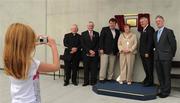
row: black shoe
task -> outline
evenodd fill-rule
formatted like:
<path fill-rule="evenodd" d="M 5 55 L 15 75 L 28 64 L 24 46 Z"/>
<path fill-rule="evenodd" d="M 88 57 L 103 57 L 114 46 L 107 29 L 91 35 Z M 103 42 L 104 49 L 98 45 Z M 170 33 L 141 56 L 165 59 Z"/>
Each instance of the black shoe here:
<path fill-rule="evenodd" d="M 81 86 L 88 86 L 89 84 L 90 83 L 85 83 Z"/>
<path fill-rule="evenodd" d="M 65 86 L 69 85 L 69 82 L 65 82 L 64 85 Z"/>
<path fill-rule="evenodd" d="M 100 83 L 105 83 L 105 80 L 99 80 Z"/>
<path fill-rule="evenodd" d="M 76 82 L 71 83 L 75 86 L 77 86 L 79 84 Z"/>
<path fill-rule="evenodd" d="M 147 83 L 144 81 L 142 81 L 141 84 L 145 85 Z"/>
<path fill-rule="evenodd" d="M 157 96 L 163 95 L 162 94 L 162 93 L 158 93 Z"/>
<path fill-rule="evenodd" d="M 108 82 L 112 82 L 116 80 L 110 79 L 105 80 Z"/>
<path fill-rule="evenodd" d="M 167 95 L 159 94 L 160 99 L 161 98 L 165 98 L 169 96 L 170 95 Z"/>
<path fill-rule="evenodd" d="M 144 87 L 148 87 L 153 86 L 153 83 L 147 83 L 143 84 Z"/>
<path fill-rule="evenodd" d="M 142 80 L 142 84 L 145 84 L 149 82 L 147 78 L 144 78 L 143 82 Z"/>
<path fill-rule="evenodd" d="M 96 83 L 92 83 L 89 85 L 93 86 L 97 84 Z"/>

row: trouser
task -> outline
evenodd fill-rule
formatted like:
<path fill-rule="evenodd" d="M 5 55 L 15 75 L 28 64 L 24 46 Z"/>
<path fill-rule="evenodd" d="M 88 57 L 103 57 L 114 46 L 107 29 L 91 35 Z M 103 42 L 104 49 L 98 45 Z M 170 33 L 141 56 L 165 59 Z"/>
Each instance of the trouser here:
<path fill-rule="evenodd" d="M 95 84 L 97 82 L 97 78 L 98 66 L 98 57 L 97 56 L 95 57 L 90 57 L 86 56 L 86 60 L 84 60 L 84 83 L 89 83 L 89 79 L 91 84 Z M 90 78 L 89 76 L 90 73 Z"/>
<path fill-rule="evenodd" d="M 171 60 L 166 61 L 168 60 L 155 60 L 156 68 L 157 70 L 157 74 L 160 85 L 160 92 L 164 95 L 169 95 L 171 91 L 171 79 L 170 75 L 171 71 Z"/>
<path fill-rule="evenodd" d="M 145 75 L 145 78 L 143 82 L 146 84 L 146 83 L 150 84 L 153 84 L 154 83 L 153 70 L 154 72 L 153 65 L 154 67 L 153 62 L 153 57 L 146 58 L 142 56 L 141 57 L 141 58 L 143 66 L 145 73 L 146 77 Z"/>
<path fill-rule="evenodd" d="M 106 78 L 109 80 L 111 80 L 113 78 L 114 68 L 115 67 L 114 64 L 115 66 L 116 56 L 112 54 L 108 55 L 106 54 L 102 54 L 100 57 L 100 67 L 99 80 L 105 80 Z M 107 77 L 106 76 L 107 73 Z"/>
<path fill-rule="evenodd" d="M 120 55 L 119 59 L 120 57 L 120 81 L 130 81 L 131 83 L 132 79 L 134 65 L 135 55 L 131 53 L 127 54 L 123 54 L 125 53 L 121 54 Z"/>
<path fill-rule="evenodd" d="M 65 82 L 69 82 L 69 81 L 71 77 L 72 83 L 76 83 L 77 75 L 77 73 L 79 65 L 79 60 L 75 59 L 77 58 L 72 58 L 72 60 L 70 61 L 64 61 L 65 65 Z"/>

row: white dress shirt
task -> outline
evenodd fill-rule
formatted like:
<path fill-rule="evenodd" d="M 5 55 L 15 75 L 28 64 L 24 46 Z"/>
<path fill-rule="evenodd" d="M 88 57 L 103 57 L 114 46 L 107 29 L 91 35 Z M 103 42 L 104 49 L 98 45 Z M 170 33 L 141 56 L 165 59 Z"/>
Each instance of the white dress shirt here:
<path fill-rule="evenodd" d="M 111 29 L 111 30 L 113 37 L 114 39 L 116 35 L 115 29 Z"/>

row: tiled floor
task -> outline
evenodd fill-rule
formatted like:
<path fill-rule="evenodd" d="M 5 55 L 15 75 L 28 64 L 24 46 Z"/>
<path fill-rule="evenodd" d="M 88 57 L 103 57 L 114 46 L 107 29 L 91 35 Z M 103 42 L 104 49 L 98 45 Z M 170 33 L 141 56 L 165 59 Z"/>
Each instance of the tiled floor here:
<path fill-rule="evenodd" d="M 66 87 L 63 86 L 63 78 L 59 79 L 53 80 L 53 78 L 54 77 L 41 75 L 40 81 L 41 83 L 41 91 L 42 103 L 180 103 L 180 90 L 174 88 L 170 97 L 164 99 L 158 98 L 156 100 L 146 101 L 147 102 L 143 101 L 132 100 L 114 97 L 104 96 L 99 95 L 95 94 L 91 89 L 93 88 L 90 86 L 86 87 L 82 87 L 82 82 L 80 82 L 79 86 L 76 86 L 70 85 Z M 10 103 L 10 95 L 9 91 L 10 85 L 8 78 L 2 73 L 4 72 L 0 70 L 0 103 Z"/>

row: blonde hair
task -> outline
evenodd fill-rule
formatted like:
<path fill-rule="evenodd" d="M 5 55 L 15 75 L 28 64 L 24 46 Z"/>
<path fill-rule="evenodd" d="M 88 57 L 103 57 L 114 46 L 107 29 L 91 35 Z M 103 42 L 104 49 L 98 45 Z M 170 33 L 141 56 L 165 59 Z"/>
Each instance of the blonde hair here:
<path fill-rule="evenodd" d="M 4 62 L 4 69 L 6 74 L 11 76 L 17 79 L 26 79 L 28 76 L 29 69 L 31 62 L 31 55 L 35 48 L 36 36 L 33 30 L 27 25 L 19 23 L 13 23 L 15 24 L 11 24 L 6 33 L 5 37 L 4 54 L 4 58 L 3 56 Z"/>

